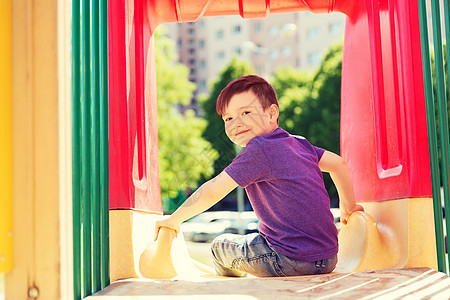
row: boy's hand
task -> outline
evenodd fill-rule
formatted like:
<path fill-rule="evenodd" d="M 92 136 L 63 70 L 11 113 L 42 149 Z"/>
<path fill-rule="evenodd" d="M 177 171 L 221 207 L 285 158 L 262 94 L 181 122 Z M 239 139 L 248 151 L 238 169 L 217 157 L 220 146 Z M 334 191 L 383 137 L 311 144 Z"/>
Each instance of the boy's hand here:
<path fill-rule="evenodd" d="M 155 224 L 155 236 L 154 240 L 155 242 L 158 238 L 159 232 L 161 228 L 161 227 L 165 227 L 171 229 L 175 231 L 176 235 L 177 236 L 180 230 L 180 224 L 176 224 L 178 223 L 172 221 L 170 217 L 171 216 L 169 216 L 164 219 L 156 221 Z"/>
<path fill-rule="evenodd" d="M 364 211 L 364 209 L 361 205 L 357 204 L 355 204 L 355 206 L 349 209 L 341 208 L 341 212 L 340 219 L 343 224 L 346 225 L 349 217 L 353 212 L 358 211 Z"/>

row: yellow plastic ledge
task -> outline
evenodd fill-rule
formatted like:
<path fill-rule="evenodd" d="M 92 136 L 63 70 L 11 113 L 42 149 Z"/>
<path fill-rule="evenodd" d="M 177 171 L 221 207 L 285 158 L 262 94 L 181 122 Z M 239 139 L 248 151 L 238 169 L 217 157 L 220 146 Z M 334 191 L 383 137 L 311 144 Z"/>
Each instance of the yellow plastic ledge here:
<path fill-rule="evenodd" d="M 339 261 L 335 271 L 340 272 L 369 271 L 386 269 L 411 268 L 425 267 L 437 269 L 434 229 L 433 198 L 407 198 L 384 201 L 360 203 L 364 206 L 365 212 L 355 212 L 349 217 L 347 225 L 342 226 L 339 235 L 339 250 L 338 257 Z"/>
<path fill-rule="evenodd" d="M 379 227 L 368 213 L 362 212 L 355 212 L 349 217 L 347 225 L 342 227 L 339 236 L 340 251 L 338 255 L 339 263 L 336 269 L 337 272 L 363 271 L 383 269 L 389 269 L 399 265 L 401 257 L 399 240 L 391 229 L 387 227 Z"/>
<path fill-rule="evenodd" d="M 110 256 L 111 268 L 110 272 L 111 282 L 121 279 L 132 278 L 169 279 L 177 277 L 199 277 L 203 275 L 213 275 L 214 271 L 191 258 L 188 252 L 183 236 L 181 232 L 175 238 L 175 232 L 166 228 L 161 229 L 159 234 L 158 241 L 154 241 L 155 229 L 155 221 L 161 218 L 159 215 L 148 213 L 129 210 L 110 210 Z"/>

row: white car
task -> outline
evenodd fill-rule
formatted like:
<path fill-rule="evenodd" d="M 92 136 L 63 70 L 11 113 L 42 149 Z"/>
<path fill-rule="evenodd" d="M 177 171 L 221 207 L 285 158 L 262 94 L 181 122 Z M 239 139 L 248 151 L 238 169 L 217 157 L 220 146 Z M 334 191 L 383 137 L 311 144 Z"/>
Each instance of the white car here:
<path fill-rule="evenodd" d="M 181 224 L 181 230 L 183 233 L 185 240 L 188 240 L 196 242 L 210 242 L 219 235 L 225 233 L 243 233 L 257 232 L 258 221 L 253 211 L 243 212 L 219 211 L 214 212 L 207 212 L 200 214 L 193 218 Z"/>

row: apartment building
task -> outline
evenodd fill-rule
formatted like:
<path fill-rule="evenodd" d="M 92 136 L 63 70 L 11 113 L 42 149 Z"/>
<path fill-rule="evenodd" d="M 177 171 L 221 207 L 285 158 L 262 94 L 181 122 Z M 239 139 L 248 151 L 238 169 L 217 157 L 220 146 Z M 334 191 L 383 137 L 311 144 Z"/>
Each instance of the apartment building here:
<path fill-rule="evenodd" d="M 240 59 L 250 61 L 256 72 L 263 76 L 268 76 L 277 68 L 284 65 L 290 65 L 296 68 L 314 70 L 321 62 L 323 55 L 331 45 L 343 39 L 345 19 L 345 15 L 339 13 L 325 14 L 315 14 L 308 12 L 274 14 L 262 19 L 243 19 L 239 16 L 205 17 L 191 23 L 173 24 L 164 25 L 169 29 L 169 36 L 176 41 L 181 62 L 190 68 L 190 80 L 196 83 L 198 88 L 195 96 L 202 93 L 207 93 L 209 89 L 209 82 L 215 79 L 222 68 L 224 68 L 236 54 Z"/>

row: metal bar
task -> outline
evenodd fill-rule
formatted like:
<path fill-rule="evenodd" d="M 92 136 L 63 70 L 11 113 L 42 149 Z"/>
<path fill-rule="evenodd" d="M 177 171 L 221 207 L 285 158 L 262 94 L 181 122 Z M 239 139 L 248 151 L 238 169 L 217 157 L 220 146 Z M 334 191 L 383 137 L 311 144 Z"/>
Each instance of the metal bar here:
<path fill-rule="evenodd" d="M 419 0 L 419 14 L 421 37 L 422 53 L 422 57 L 424 77 L 424 86 L 426 103 L 427 117 L 427 124 L 430 155 L 430 162 L 432 181 L 434 215 L 438 266 L 439 271 L 444 272 L 446 271 L 445 258 L 445 253 L 443 245 L 443 232 L 441 208 L 440 185 L 440 173 L 438 159 L 437 135 L 436 131 L 434 99 L 432 84 L 432 79 L 430 66 L 431 64 L 428 33 L 426 4 L 424 0 Z"/>
<path fill-rule="evenodd" d="M 91 119 L 91 192 L 91 200 L 92 242 L 92 292 L 95 293 L 101 289 L 101 265 L 100 242 L 100 205 L 99 190 L 100 184 L 99 179 L 100 175 L 99 164 L 99 151 L 100 111 L 100 96 L 99 51 L 99 0 L 91 0 L 91 75 L 91 108 L 92 112 Z"/>
<path fill-rule="evenodd" d="M 83 297 L 90 295 L 92 291 L 92 283 L 91 244 L 91 213 L 90 171 L 91 147 L 90 143 L 91 129 L 91 106 L 90 83 L 90 7 L 89 0 L 82 0 L 81 33 L 81 49 L 82 53 L 81 60 L 81 83 L 82 87 L 81 96 L 82 101 L 81 105 L 82 139 L 82 186 L 83 222 L 82 227 L 83 237 L 82 241 L 83 249 L 82 285 L 83 289 L 82 293 Z"/>
<path fill-rule="evenodd" d="M 108 97 L 108 49 L 107 12 L 108 14 L 107 0 L 100 0 L 100 31 L 99 29 L 100 45 L 99 53 L 100 55 L 100 201 L 101 221 L 100 225 L 101 247 L 101 287 L 103 288 L 110 284 L 109 269 L 109 139 L 108 137 L 109 133 L 108 110 L 109 112 Z"/>
<path fill-rule="evenodd" d="M 450 64 L 449 66 L 450 52 L 449 42 L 450 40 L 450 5 L 449 1 L 443 1 L 444 3 L 444 12 L 445 26 L 445 30 L 447 45 L 446 49 L 447 55 L 447 81 L 450 77 Z M 450 231 L 450 222 L 448 216 L 450 216 L 450 197 L 444 197 L 444 204 L 445 214 L 447 217 L 446 224 L 446 228 L 447 236 L 449 235 Z M 447 249 L 450 249 L 450 238 L 447 238 Z M 447 88 L 444 92 L 446 96 L 448 96 L 446 92 L 450 85 L 450 82 L 448 82 Z"/>
<path fill-rule="evenodd" d="M 81 168 L 80 164 L 81 160 L 81 140 L 80 123 L 81 115 L 80 68 L 80 0 L 73 0 L 72 3 L 72 205 L 73 227 L 73 295 L 75 300 L 81 299 L 81 204 L 81 183 L 80 179 L 81 172 Z"/>

